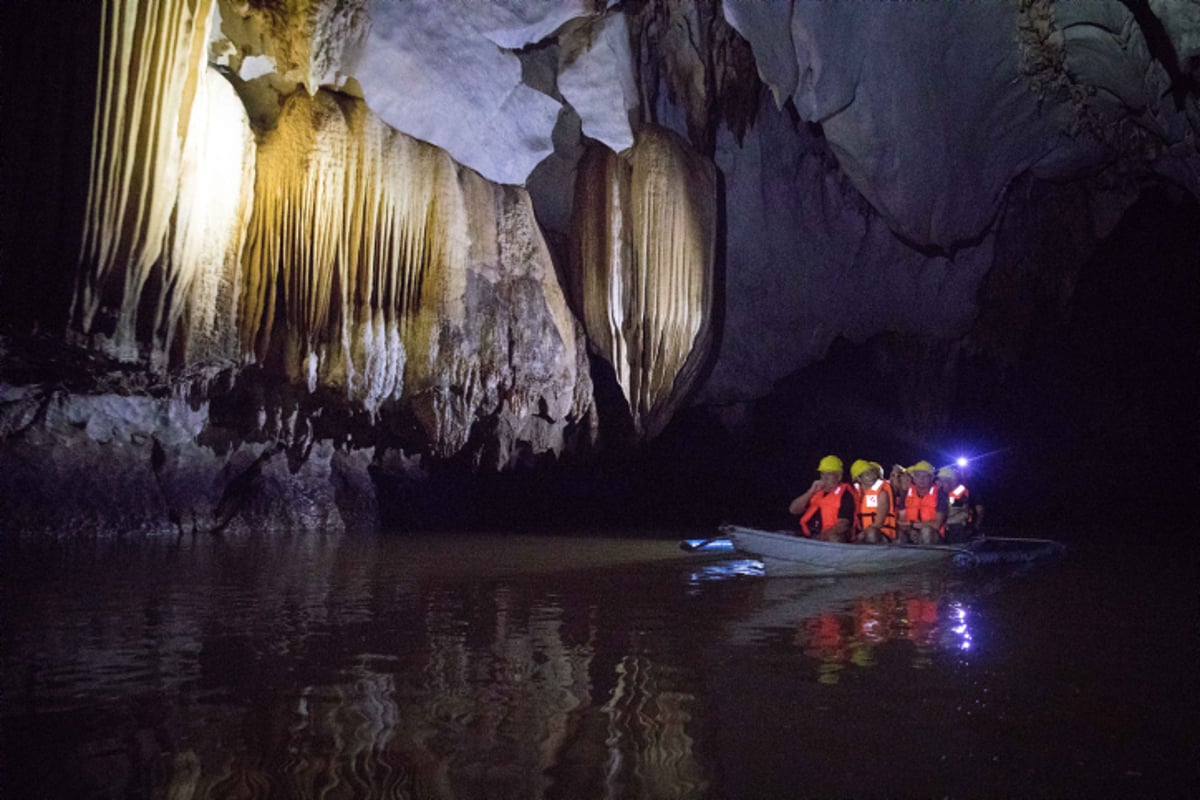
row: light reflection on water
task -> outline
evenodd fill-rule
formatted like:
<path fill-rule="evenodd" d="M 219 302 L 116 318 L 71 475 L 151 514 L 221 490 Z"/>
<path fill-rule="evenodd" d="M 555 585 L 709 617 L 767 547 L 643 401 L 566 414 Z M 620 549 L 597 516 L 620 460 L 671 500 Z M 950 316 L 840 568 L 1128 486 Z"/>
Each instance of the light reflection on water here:
<path fill-rule="evenodd" d="M 761 772 L 747 779 L 744 765 L 790 742 L 790 726 L 837 701 L 849 715 L 868 713 L 879 697 L 856 697 L 865 687 L 894 685 L 924 671 L 942 679 L 987 654 L 987 636 L 975 608 L 1013 579 L 1003 576 L 969 582 L 946 571 L 837 579 L 769 579 L 755 561 L 683 554 L 672 540 L 465 537 L 420 540 L 287 537 L 233 541 L 198 540 L 11 548 L 7 554 L 0 710 L 6 764 L 4 795 L 139 797 L 705 798 L 771 791 Z M 812 774 L 813 751 L 774 767 L 780 786 Z M 868 775 L 826 778 L 832 787 L 874 786 Z"/>

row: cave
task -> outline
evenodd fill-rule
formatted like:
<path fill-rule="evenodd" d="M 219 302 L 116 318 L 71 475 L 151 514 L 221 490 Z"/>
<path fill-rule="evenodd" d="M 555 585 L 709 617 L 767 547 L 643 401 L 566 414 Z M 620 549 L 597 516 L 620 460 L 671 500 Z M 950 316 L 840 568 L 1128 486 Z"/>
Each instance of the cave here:
<path fill-rule="evenodd" d="M 1200 216 L 1200 4 L 1178 0 L 990 0 L 983 2 L 750 0 L 3 0 L 0 28 L 0 797 L 390 798 L 1186 797 L 1200 782 L 1193 684 L 1200 626 L 1194 537 Z M 947 470 L 939 490 L 894 492 L 906 471 L 923 481 Z"/>
<path fill-rule="evenodd" d="M 43 30 L 42 39 L 6 35 L 4 107 L 39 111 L 9 116 L 4 153 L 0 442 L 4 529 L 54 535 L 282 530 L 551 529 L 603 524 L 706 529 L 730 519 L 787 528 L 786 506 L 825 452 L 897 463 L 975 457 L 975 480 L 1002 526 L 1083 524 L 1078 505 L 1113 519 L 1171 518 L 1168 473 L 1194 450 L 1196 192 L 1193 20 L 1172 6 L 1035 2 L 983 9 L 891 8 L 826 16 L 801 6 L 719 2 L 497 7 L 477 18 L 429 4 L 172 1 L 155 16 L 112 0 L 83 10 L 70 3 L 10 4 L 4 31 Z M 1131 470 L 1146 471 L 1145 504 L 1113 503 Z M 441 84 L 410 80 L 425 62 L 439 64 Z"/>

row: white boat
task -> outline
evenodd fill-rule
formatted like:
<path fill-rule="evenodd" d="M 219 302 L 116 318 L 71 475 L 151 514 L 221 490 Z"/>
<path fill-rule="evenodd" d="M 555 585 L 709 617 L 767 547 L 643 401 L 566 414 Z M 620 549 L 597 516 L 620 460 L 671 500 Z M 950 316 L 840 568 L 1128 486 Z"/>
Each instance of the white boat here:
<path fill-rule="evenodd" d="M 735 549 L 762 561 L 767 575 L 788 576 L 813 576 L 858 575 L 903 570 L 939 564 L 973 565 L 978 561 L 971 548 L 964 546 L 895 544 L 881 545 L 832 543 L 797 536 L 787 532 L 773 532 L 731 525 L 720 527 L 721 534 L 731 540 Z"/>

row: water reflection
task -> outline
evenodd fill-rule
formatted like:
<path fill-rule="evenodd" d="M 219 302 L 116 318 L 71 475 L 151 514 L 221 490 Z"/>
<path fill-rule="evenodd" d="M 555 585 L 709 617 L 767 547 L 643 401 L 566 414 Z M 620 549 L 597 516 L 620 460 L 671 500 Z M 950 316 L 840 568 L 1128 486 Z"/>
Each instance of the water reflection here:
<path fill-rule="evenodd" d="M 578 542 L 546 539 L 514 545 L 525 557 L 478 552 L 494 543 L 288 537 L 234 542 L 191 541 L 9 552 L 0 721 L 8 770 L 4 795 L 169 797 L 173 798 L 702 798 L 714 795 L 719 763 L 715 733 L 722 725 L 712 684 L 733 659 L 753 660 L 760 649 L 788 654 L 790 674 L 831 686 L 877 664 L 886 648 L 899 648 L 910 668 L 925 668 L 937 652 L 965 652 L 971 644 L 970 605 L 942 575 L 836 579 L 766 579 L 755 562 L 670 559 L 658 544 L 615 542 L 599 569 L 578 562 Z"/>
<path fill-rule="evenodd" d="M 664 669 L 645 656 L 628 655 L 617 666 L 617 684 L 603 710 L 608 717 L 607 758 L 605 765 L 604 798 L 640 797 L 671 798 L 707 797 L 708 782 L 693 750 L 693 741 L 686 731 L 698 698 L 689 693 L 674 690 L 670 667 Z"/>
<path fill-rule="evenodd" d="M 934 653 L 969 651 L 972 637 L 969 622 L 969 605 L 961 580 L 945 570 L 852 577 L 778 579 L 763 581 L 757 610 L 732 624 L 731 641 L 742 645 L 775 641 L 784 638 L 815 661 L 815 676 L 820 683 L 837 684 L 847 669 L 871 668 L 878 663 L 880 648 L 889 648 L 890 663 L 903 655 L 909 668 L 924 669 Z"/>

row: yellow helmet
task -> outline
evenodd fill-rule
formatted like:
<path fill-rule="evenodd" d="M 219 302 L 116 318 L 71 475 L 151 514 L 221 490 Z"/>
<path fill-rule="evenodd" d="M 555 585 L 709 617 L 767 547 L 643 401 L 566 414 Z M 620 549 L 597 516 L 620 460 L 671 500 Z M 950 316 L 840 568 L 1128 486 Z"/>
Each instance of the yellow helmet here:
<path fill-rule="evenodd" d="M 884 475 L 884 469 L 882 465 L 878 462 L 870 462 L 870 464 L 873 468 L 877 470 L 881 477 Z"/>
<path fill-rule="evenodd" d="M 940 479 L 942 478 L 957 479 L 957 471 L 951 465 L 939 468 L 935 476 Z"/>
<path fill-rule="evenodd" d="M 873 468 L 873 463 L 860 459 L 853 462 L 850 469 L 850 474 L 851 478 L 857 480 L 860 475 L 868 470 Z"/>
<path fill-rule="evenodd" d="M 827 455 L 820 460 L 817 469 L 818 472 L 836 472 L 841 473 L 843 470 L 843 463 L 840 458 L 834 455 Z"/>
<path fill-rule="evenodd" d="M 931 475 L 935 472 L 935 469 L 931 463 L 925 460 L 922 460 L 911 466 L 906 470 L 911 473 L 918 472 L 925 472 Z"/>

